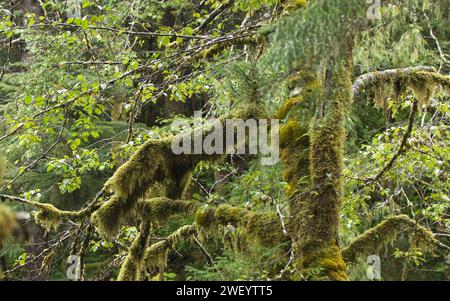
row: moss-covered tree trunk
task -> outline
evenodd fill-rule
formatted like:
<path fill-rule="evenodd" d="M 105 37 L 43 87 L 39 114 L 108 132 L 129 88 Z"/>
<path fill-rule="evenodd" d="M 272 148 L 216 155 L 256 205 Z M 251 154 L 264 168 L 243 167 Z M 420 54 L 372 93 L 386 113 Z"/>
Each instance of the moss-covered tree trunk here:
<path fill-rule="evenodd" d="M 300 196 L 295 201 L 294 219 L 296 222 L 295 247 L 302 272 L 311 275 L 315 278 L 327 278 L 331 280 L 347 280 L 346 267 L 342 257 L 339 245 L 339 234 L 340 212 L 343 200 L 343 154 L 345 138 L 344 120 L 351 103 L 351 56 L 347 55 L 346 58 L 332 64 L 328 70 L 324 85 L 324 100 L 321 114 L 314 123 L 310 140 L 310 176 L 311 188 L 307 196 Z"/>

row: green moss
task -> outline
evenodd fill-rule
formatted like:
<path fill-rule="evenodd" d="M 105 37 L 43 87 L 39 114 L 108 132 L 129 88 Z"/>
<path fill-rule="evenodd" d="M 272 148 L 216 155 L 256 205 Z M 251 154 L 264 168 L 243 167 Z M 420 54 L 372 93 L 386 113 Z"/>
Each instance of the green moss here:
<path fill-rule="evenodd" d="M 131 213 L 135 210 L 139 200 L 150 197 L 168 197 L 172 199 L 179 199 L 184 193 L 193 169 L 201 160 L 215 160 L 223 155 L 182 155 L 178 156 L 174 154 L 171 148 L 172 137 L 161 140 L 149 140 L 131 157 L 129 161 L 122 165 L 106 183 L 105 187 L 112 195 L 92 216 L 92 220 L 101 236 L 106 239 L 110 238 L 116 235 L 121 225 L 129 218 Z M 240 105 L 240 106 L 222 118 L 254 118 L 262 115 L 266 116 L 264 108 L 254 103 Z M 193 136 L 195 131 L 201 130 L 205 136 L 213 129 L 210 123 L 199 129 L 185 133 L 184 135 Z"/>
<path fill-rule="evenodd" d="M 412 248 L 419 248 L 426 251 L 432 251 L 440 244 L 434 237 L 430 230 L 419 225 L 414 221 L 410 219 L 407 215 L 400 215 L 388 218 L 375 227 L 368 230 L 353 240 L 350 245 L 343 249 L 342 253 L 346 261 L 351 262 L 355 262 L 360 257 L 364 258 L 369 255 L 379 253 L 382 248 L 395 241 L 400 233 L 408 233 L 409 235 Z"/>
<path fill-rule="evenodd" d="M 222 205 L 216 208 L 198 209 L 196 216 L 196 226 L 200 234 L 204 237 L 211 235 L 228 235 L 230 231 L 230 225 L 233 231 L 239 234 L 241 239 L 251 244 L 255 242 L 263 246 L 273 247 L 284 243 L 290 239 L 284 235 L 280 220 L 275 212 L 254 212 L 246 209 L 234 207 L 227 205 Z"/>
<path fill-rule="evenodd" d="M 3 241 L 5 241 L 9 236 L 13 230 L 15 226 L 16 221 L 13 213 L 10 208 L 4 205 L 0 204 L 0 246 L 2 245 Z"/>
<path fill-rule="evenodd" d="M 176 214 L 191 214 L 195 212 L 200 204 L 188 201 L 173 200 L 166 197 L 160 197 L 158 198 L 153 198 L 139 203 L 139 211 L 146 221 L 154 223 L 163 223 L 168 220 L 168 218 Z"/>
<path fill-rule="evenodd" d="M 286 8 L 288 11 L 295 10 L 301 8 L 306 7 L 308 3 L 308 0 L 290 0 L 288 1 L 287 2 Z"/>
<path fill-rule="evenodd" d="M 61 223 L 69 219 L 78 219 L 84 216 L 84 211 L 75 212 L 67 211 L 60 210 L 50 204 L 39 203 L 35 203 L 35 207 L 37 208 L 37 211 L 33 212 L 33 214 L 37 224 L 41 225 L 45 230 L 49 231 L 53 230 L 56 231 Z"/>
<path fill-rule="evenodd" d="M 370 79 L 374 95 L 375 108 L 387 109 L 386 100 L 391 99 L 398 100 L 403 95 L 404 95 L 411 90 L 421 106 L 427 106 L 437 87 L 439 87 L 446 91 L 450 91 L 450 77 L 433 72 L 423 71 L 413 70 L 401 70 L 395 73 L 395 76 L 392 76 L 392 72 L 388 73 L 384 72 L 373 73 Z"/>
<path fill-rule="evenodd" d="M 289 98 L 281 107 L 278 111 L 275 117 L 275 118 L 280 119 L 285 119 L 295 106 L 300 105 L 298 104 L 302 103 L 302 99 L 299 97 L 291 97 L 293 98 Z"/>
<path fill-rule="evenodd" d="M 280 138 L 281 158 L 283 165 L 283 179 L 289 184 L 289 188 L 287 192 L 288 197 L 300 189 L 299 181 L 309 176 L 309 138 L 308 129 L 304 127 L 297 120 L 290 120 L 280 128 Z"/>
<path fill-rule="evenodd" d="M 321 249 L 302 257 L 301 261 L 303 272 L 307 275 L 311 269 L 316 269 L 318 268 L 323 270 L 325 274 L 326 279 L 331 280 L 340 281 L 344 281 L 348 280 L 346 273 L 346 264 L 342 258 L 340 250 L 338 246 L 333 244 L 325 248 Z M 318 277 L 315 274 L 314 277 Z"/>
<path fill-rule="evenodd" d="M 117 234 L 123 221 L 125 218 L 124 213 L 125 210 L 124 205 L 122 205 L 123 200 L 114 194 L 108 201 L 102 205 L 100 209 L 93 213 L 91 219 L 95 226 L 98 233 L 105 239 L 110 238 Z"/>
<path fill-rule="evenodd" d="M 147 277 L 151 277 L 157 272 L 161 275 L 163 275 L 165 267 L 167 266 L 167 258 L 169 251 L 177 245 L 188 241 L 197 233 L 195 227 L 191 225 L 187 225 L 180 228 L 176 231 L 167 237 L 167 239 L 158 242 L 152 245 L 148 248 L 145 253 L 144 259 L 146 270 Z"/>
<path fill-rule="evenodd" d="M 140 233 L 137 235 L 129 249 L 128 253 L 121 267 L 118 277 L 118 281 L 136 281 L 140 280 L 141 272 L 143 268 L 145 253 L 149 241 L 149 237 L 151 230 L 149 223 L 143 223 L 140 228 Z"/>

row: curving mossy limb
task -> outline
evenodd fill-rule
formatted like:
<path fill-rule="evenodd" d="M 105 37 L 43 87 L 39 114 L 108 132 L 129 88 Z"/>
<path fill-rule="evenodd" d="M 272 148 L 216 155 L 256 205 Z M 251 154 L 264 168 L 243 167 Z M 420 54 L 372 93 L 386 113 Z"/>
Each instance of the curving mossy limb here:
<path fill-rule="evenodd" d="M 450 77 L 442 74 L 436 73 L 432 67 L 422 66 L 409 68 L 394 69 L 377 72 L 373 72 L 362 75 L 355 80 L 352 87 L 352 93 L 355 98 L 365 90 L 371 90 L 374 94 L 375 107 L 384 109 L 386 100 L 390 98 L 396 99 L 401 95 L 411 90 L 421 106 L 427 106 L 437 87 L 450 92 Z"/>
<path fill-rule="evenodd" d="M 431 252 L 442 245 L 434 236 L 430 230 L 418 224 L 406 215 L 400 215 L 387 218 L 375 227 L 368 230 L 354 239 L 347 247 L 341 251 L 346 262 L 355 262 L 360 257 L 365 257 L 370 255 L 379 253 L 382 248 L 395 241 L 400 233 L 408 233 L 410 239 L 411 247 L 420 249 Z"/>
<path fill-rule="evenodd" d="M 120 227 L 128 216 L 133 211 L 140 200 L 147 196 L 167 196 L 171 198 L 179 198 L 184 191 L 183 187 L 187 184 L 186 180 L 195 166 L 202 158 L 198 156 L 187 157 L 175 156 L 171 149 L 171 139 L 165 139 L 163 140 L 151 140 L 147 142 L 132 156 L 130 160 L 120 167 L 113 176 L 109 179 L 105 185 L 105 189 L 113 193 L 109 200 L 103 204 L 98 210 L 93 213 L 92 220 L 101 236 L 107 239 L 116 235 Z"/>

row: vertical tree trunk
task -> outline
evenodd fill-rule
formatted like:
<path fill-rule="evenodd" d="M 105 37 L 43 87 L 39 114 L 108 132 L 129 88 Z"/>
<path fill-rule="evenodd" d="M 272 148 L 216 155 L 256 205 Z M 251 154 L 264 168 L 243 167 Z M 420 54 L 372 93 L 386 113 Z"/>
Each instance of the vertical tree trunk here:
<path fill-rule="evenodd" d="M 298 198 L 295 205 L 297 209 L 293 212 L 297 230 L 295 240 L 295 247 L 302 273 L 306 273 L 316 278 L 326 278 L 332 280 L 347 280 L 346 265 L 342 258 L 339 243 L 339 235 L 340 211 L 343 199 L 343 156 L 345 137 L 344 120 L 351 103 L 351 55 L 346 58 L 334 63 L 327 74 L 327 78 L 324 87 L 325 91 L 324 116 L 320 117 L 315 123 L 311 133 L 310 160 L 311 191 L 307 197 Z"/>

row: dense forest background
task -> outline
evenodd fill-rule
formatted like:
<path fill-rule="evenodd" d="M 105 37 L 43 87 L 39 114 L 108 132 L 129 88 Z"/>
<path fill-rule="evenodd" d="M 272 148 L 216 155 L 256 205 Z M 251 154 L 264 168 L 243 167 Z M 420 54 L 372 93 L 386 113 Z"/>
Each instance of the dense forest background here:
<path fill-rule="evenodd" d="M 60 0 L 0 0 L 0 280 L 195 280 L 448 280 L 450 276 L 450 31 L 449 0 L 407 0 L 377 1 L 355 0 Z M 182 135 L 194 135 L 200 122 L 205 133 L 212 132 L 211 118 L 278 119 L 282 125 L 279 132 L 280 162 L 274 166 L 261 164 L 260 155 L 175 155 L 169 147 L 177 132 L 171 124 L 182 119 L 196 128 Z"/>

